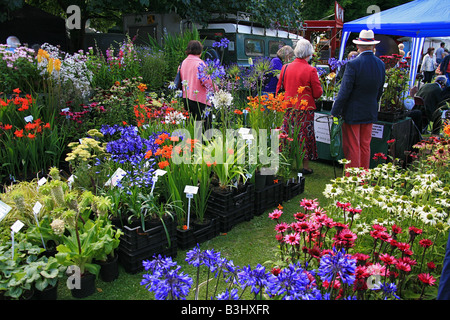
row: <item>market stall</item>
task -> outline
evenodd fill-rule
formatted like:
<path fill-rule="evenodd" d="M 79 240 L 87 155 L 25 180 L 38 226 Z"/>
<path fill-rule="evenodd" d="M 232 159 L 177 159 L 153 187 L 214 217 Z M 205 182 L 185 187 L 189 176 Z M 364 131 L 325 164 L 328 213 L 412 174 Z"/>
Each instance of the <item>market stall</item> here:
<path fill-rule="evenodd" d="M 380 34 L 385 35 L 407 36 L 412 38 L 410 73 L 410 86 L 411 88 L 414 84 L 425 38 L 429 37 L 450 36 L 450 7 L 446 1 L 430 0 L 417 0 L 383 11 L 374 13 L 370 15 L 350 22 L 344 23 L 340 51 L 340 60 L 344 59 L 344 53 L 346 44 L 351 32 L 359 32 L 364 29 L 370 29 L 374 31 L 375 37 Z"/>

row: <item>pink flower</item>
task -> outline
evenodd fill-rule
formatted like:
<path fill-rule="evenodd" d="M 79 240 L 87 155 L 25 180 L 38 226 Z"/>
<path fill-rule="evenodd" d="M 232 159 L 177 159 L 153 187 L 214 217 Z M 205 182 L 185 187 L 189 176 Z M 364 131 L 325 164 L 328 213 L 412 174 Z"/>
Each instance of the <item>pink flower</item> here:
<path fill-rule="evenodd" d="M 386 267 L 381 265 L 380 263 L 376 263 L 367 267 L 367 272 L 371 275 L 376 275 L 385 276 L 386 274 Z M 389 271 L 387 275 L 389 276 Z"/>
<path fill-rule="evenodd" d="M 319 203 L 316 200 L 318 199 L 304 199 L 300 202 L 300 206 L 304 207 L 307 210 L 314 210 L 318 207 Z"/>
<path fill-rule="evenodd" d="M 294 245 L 298 245 L 300 240 L 300 235 L 296 232 L 294 233 L 289 234 L 284 237 L 284 241 L 289 244 Z"/>
<path fill-rule="evenodd" d="M 288 224 L 284 222 L 282 223 L 280 223 L 275 226 L 275 230 L 279 233 L 283 233 L 289 230 L 290 228 L 289 224 Z"/>
<path fill-rule="evenodd" d="M 381 261 L 382 261 L 387 265 L 391 265 L 396 263 L 397 261 L 394 256 L 388 255 L 390 254 L 384 253 L 386 254 L 381 254 L 379 257 Z"/>
<path fill-rule="evenodd" d="M 436 279 L 431 275 L 427 273 L 422 273 L 418 275 L 419 280 L 425 284 L 427 284 L 431 286 L 435 284 Z"/>
<path fill-rule="evenodd" d="M 273 212 L 269 213 L 269 218 L 271 218 L 273 220 L 278 220 L 281 216 L 283 212 L 281 210 L 277 209 L 276 208 Z"/>
<path fill-rule="evenodd" d="M 419 245 L 423 247 L 423 248 L 427 248 L 433 245 L 433 242 L 431 240 L 427 239 L 423 239 L 419 241 Z"/>

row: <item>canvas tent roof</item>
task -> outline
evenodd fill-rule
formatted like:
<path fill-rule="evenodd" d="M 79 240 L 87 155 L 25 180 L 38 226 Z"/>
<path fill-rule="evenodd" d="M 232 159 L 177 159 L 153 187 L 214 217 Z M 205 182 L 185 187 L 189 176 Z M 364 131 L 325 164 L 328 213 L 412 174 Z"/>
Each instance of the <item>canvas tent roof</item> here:
<path fill-rule="evenodd" d="M 343 31 L 358 32 L 363 29 L 372 29 L 375 34 L 382 34 L 403 36 L 416 37 L 433 37 L 450 36 L 450 2 L 443 0 L 415 0 L 396 7 L 355 20 L 344 24 Z"/>
<path fill-rule="evenodd" d="M 450 3 L 446 0 L 415 0 L 384 11 L 374 13 L 370 15 L 350 22 L 344 23 L 340 52 L 340 59 L 344 58 L 343 57 L 345 46 L 351 32 L 359 32 L 364 29 L 371 29 L 377 34 L 404 36 L 412 37 L 413 39 L 410 79 L 410 87 L 414 84 L 418 64 L 420 59 L 425 37 L 439 37 L 450 36 Z"/>

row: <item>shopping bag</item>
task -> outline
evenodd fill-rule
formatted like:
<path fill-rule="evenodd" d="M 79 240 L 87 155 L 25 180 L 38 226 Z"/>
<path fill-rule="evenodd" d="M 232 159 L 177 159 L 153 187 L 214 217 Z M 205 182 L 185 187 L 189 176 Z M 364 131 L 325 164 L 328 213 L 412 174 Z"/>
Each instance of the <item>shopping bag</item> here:
<path fill-rule="evenodd" d="M 330 132 L 330 155 L 332 158 L 336 158 L 339 156 L 341 148 L 342 140 L 342 123 L 343 121 L 341 117 L 333 117 L 333 121 L 331 125 Z"/>

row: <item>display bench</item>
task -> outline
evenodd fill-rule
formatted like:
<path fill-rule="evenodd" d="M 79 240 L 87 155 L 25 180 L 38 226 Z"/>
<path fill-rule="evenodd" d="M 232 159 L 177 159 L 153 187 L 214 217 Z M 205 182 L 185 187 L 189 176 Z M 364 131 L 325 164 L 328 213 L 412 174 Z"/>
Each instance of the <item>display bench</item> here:
<path fill-rule="evenodd" d="M 405 160 L 405 151 L 410 151 L 415 143 L 421 140 L 421 136 L 410 117 L 407 117 L 394 123 L 390 122 L 379 121 L 373 124 L 371 147 L 371 159 L 370 168 L 376 167 L 381 162 L 373 159 L 373 156 L 377 153 L 383 153 L 402 160 Z M 343 159 L 344 156 L 341 145 L 339 154 L 337 158 L 333 159 L 330 154 L 330 131 L 332 120 L 330 116 L 330 112 L 324 111 L 319 111 L 315 113 L 314 128 L 319 159 L 328 160 L 336 160 Z M 387 141 L 395 138 L 395 142 L 390 150 Z"/>

